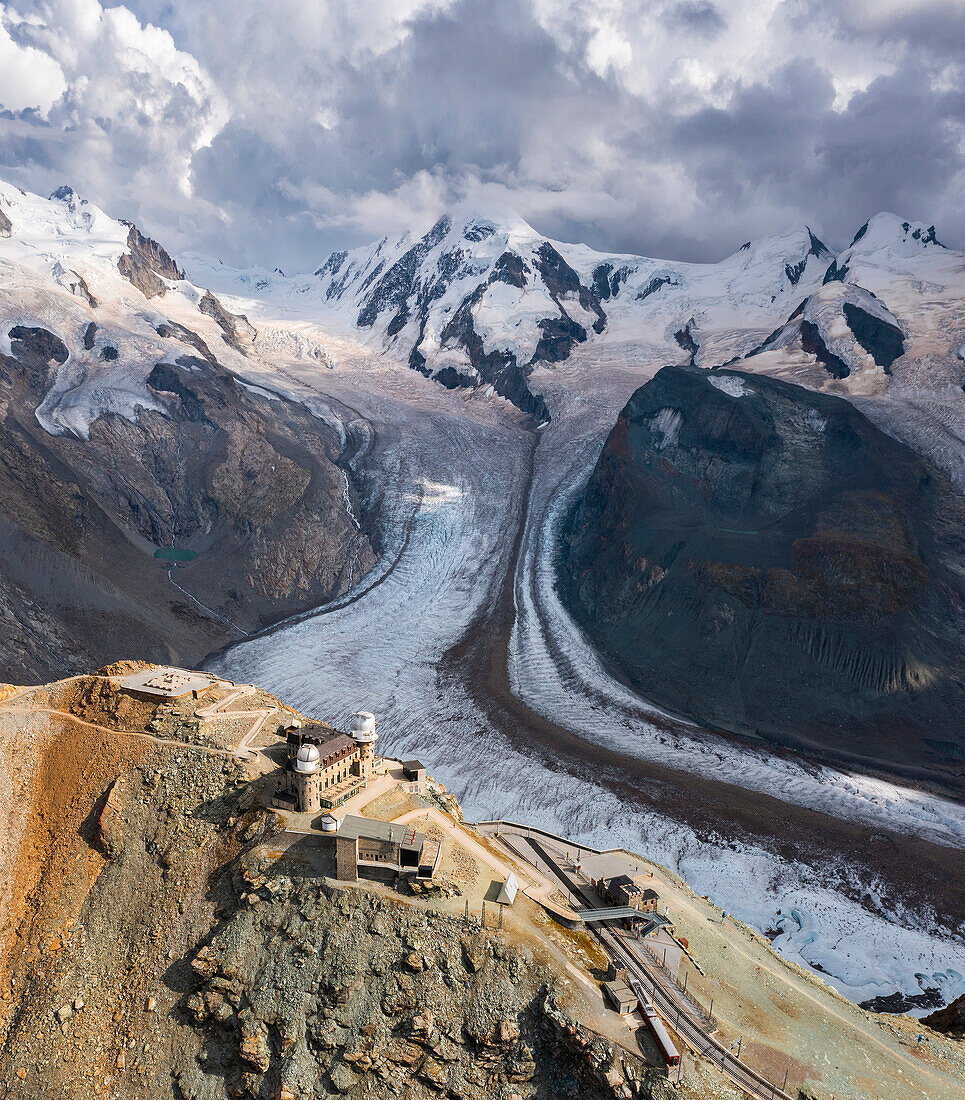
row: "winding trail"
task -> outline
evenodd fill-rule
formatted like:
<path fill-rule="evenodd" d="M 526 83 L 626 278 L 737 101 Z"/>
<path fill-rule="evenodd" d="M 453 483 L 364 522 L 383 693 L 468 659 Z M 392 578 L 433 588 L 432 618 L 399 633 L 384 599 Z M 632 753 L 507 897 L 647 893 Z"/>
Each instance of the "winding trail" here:
<path fill-rule="evenodd" d="M 235 757 L 239 755 L 237 750 L 198 745 L 175 738 L 163 738 L 150 733 L 120 730 L 83 719 L 68 711 L 38 705 L 30 707 L 24 706 L 5 707 L 0 703 L 0 709 L 16 712 L 35 714 L 39 713 L 57 716 L 79 726 L 84 727 L 119 738 L 130 738 L 152 742 L 159 745 L 192 751 L 214 756 Z"/>

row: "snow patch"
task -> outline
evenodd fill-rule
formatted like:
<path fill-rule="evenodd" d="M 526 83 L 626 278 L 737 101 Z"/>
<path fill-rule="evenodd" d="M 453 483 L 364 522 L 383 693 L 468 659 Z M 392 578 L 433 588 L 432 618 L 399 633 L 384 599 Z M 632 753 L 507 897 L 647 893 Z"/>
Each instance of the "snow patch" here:
<path fill-rule="evenodd" d="M 735 375 L 723 375 L 711 373 L 707 377 L 708 382 L 717 389 L 734 398 L 739 398 L 753 392 L 751 388 L 747 386 L 744 380 Z"/>
<path fill-rule="evenodd" d="M 258 396 L 266 399 L 276 401 L 281 399 L 277 395 L 269 391 L 253 384 L 247 383 L 236 377 L 235 380 L 242 388 Z"/>
<path fill-rule="evenodd" d="M 649 421 L 651 429 L 655 432 L 660 433 L 661 437 L 656 444 L 658 450 L 662 450 L 677 443 L 679 431 L 683 421 L 683 417 L 681 411 L 666 407 L 659 410 Z"/>

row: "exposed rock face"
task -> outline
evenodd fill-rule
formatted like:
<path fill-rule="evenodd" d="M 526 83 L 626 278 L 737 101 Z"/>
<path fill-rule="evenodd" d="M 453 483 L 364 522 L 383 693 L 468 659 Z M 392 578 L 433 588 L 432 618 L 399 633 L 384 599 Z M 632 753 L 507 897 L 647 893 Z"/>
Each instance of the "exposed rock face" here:
<path fill-rule="evenodd" d="M 287 614 L 316 605 L 352 586 L 375 561 L 373 548 L 351 512 L 349 482 L 337 463 L 342 446 L 335 432 L 297 403 L 249 390 L 215 362 L 186 355 L 154 367 L 146 382 L 157 408 L 140 408 L 136 420 L 109 414 L 92 423 L 88 439 L 47 433 L 34 414 L 68 348 L 46 329 L 15 327 L 10 333 L 12 356 L 0 356 L 3 428 L 0 434 L 0 624 L 0 679 L 22 684 L 138 653 L 155 660 L 193 664 L 219 645 Z M 183 548 L 190 559 L 168 574 L 174 562 L 153 559 L 155 548 Z M 104 346 L 102 359 L 117 359 L 117 348 Z M 98 328 L 92 323 L 84 333 L 92 345 Z"/>
<path fill-rule="evenodd" d="M 244 354 L 256 334 L 255 330 L 248 320 L 246 316 L 233 314 L 224 308 L 221 302 L 210 291 L 206 291 L 200 302 L 198 307 L 201 312 L 213 317 L 223 331 L 223 340 Z"/>
<path fill-rule="evenodd" d="M 645 696 L 710 725 L 934 780 L 960 791 L 965 742 L 958 716 L 965 705 L 965 587 L 962 576 L 965 506 L 946 481 L 844 400 L 755 375 L 667 366 L 630 398 L 564 531 L 561 589 L 576 618 Z"/>
<path fill-rule="evenodd" d="M 169 253 L 130 224 L 117 222 L 64 186 L 46 200 L 0 183 L 0 203 L 13 232 L 3 242 L 0 338 L 0 681 L 44 680 L 134 654 L 165 662 L 198 664 L 209 651 L 290 613 L 317 605 L 349 588 L 374 563 L 375 553 L 357 518 L 366 515 L 347 468 L 353 446 L 340 467 L 346 435 L 299 403 L 238 382 L 237 371 L 248 369 L 255 329 L 210 294 L 188 283 Z"/>
<path fill-rule="evenodd" d="M 140 233 L 135 225 L 131 224 L 127 242 L 129 252 L 121 255 L 117 264 L 119 272 L 148 298 L 165 295 L 166 289 L 163 279 L 175 281 L 184 279 L 184 274 L 167 252 L 156 242 Z"/>
<path fill-rule="evenodd" d="M 663 1095 L 663 1075 L 580 1027 L 557 1003 L 556 978 L 523 950 L 452 917 L 349 890 L 343 891 L 248 857 L 237 866 L 236 887 L 246 900 L 190 961 L 198 984 L 183 1003 L 204 1042 L 204 1058 L 179 1058 L 174 1071 L 181 1094 L 190 1100 L 229 1096 L 407 1096 L 415 1100 L 443 1095 L 471 1100 L 505 1097 L 598 1100 Z"/>
<path fill-rule="evenodd" d="M 843 310 L 849 326 L 858 342 L 874 359 L 877 364 L 889 372 L 894 360 L 904 353 L 904 345 L 903 334 L 896 324 L 891 323 L 851 303 L 844 303 Z"/>
<path fill-rule="evenodd" d="M 923 1018 L 922 1022 L 935 1030 L 951 1035 L 965 1037 L 965 994 L 947 1006 Z"/>

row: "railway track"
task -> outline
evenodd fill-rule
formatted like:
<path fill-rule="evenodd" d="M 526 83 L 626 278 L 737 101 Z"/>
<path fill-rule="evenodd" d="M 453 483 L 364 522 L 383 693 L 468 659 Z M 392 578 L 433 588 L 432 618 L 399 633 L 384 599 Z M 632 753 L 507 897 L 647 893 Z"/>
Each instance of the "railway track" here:
<path fill-rule="evenodd" d="M 792 1096 L 738 1059 L 708 1031 L 706 1019 L 690 999 L 663 973 L 655 962 L 648 961 L 634 949 L 633 942 L 612 929 L 599 925 L 587 927 L 615 964 L 626 969 L 631 976 L 641 982 L 658 1012 L 686 1045 L 715 1064 L 725 1076 L 755 1100 L 795 1100 Z M 580 882 L 571 876 L 530 837 L 527 841 L 541 861 L 536 870 L 558 882 L 564 894 L 576 908 L 584 904 L 596 909 L 600 901 L 589 894 Z M 514 845 L 508 845 L 517 857 L 528 858 Z M 504 825 L 502 832 L 507 833 L 515 831 Z M 519 830 L 518 835 L 525 836 L 524 830 Z"/>

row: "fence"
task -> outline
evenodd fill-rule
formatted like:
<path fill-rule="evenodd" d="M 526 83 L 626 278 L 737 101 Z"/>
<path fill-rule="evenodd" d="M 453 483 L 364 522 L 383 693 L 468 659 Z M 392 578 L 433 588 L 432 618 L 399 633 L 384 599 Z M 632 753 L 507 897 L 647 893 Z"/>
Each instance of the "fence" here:
<path fill-rule="evenodd" d="M 717 1030 L 718 1024 L 718 1019 L 705 1009 L 674 973 L 664 963 L 658 956 L 653 947 L 649 944 L 644 942 L 642 944 L 654 964 L 667 978 L 675 984 L 683 997 L 691 1006 L 698 1015 L 710 1032 Z"/>

